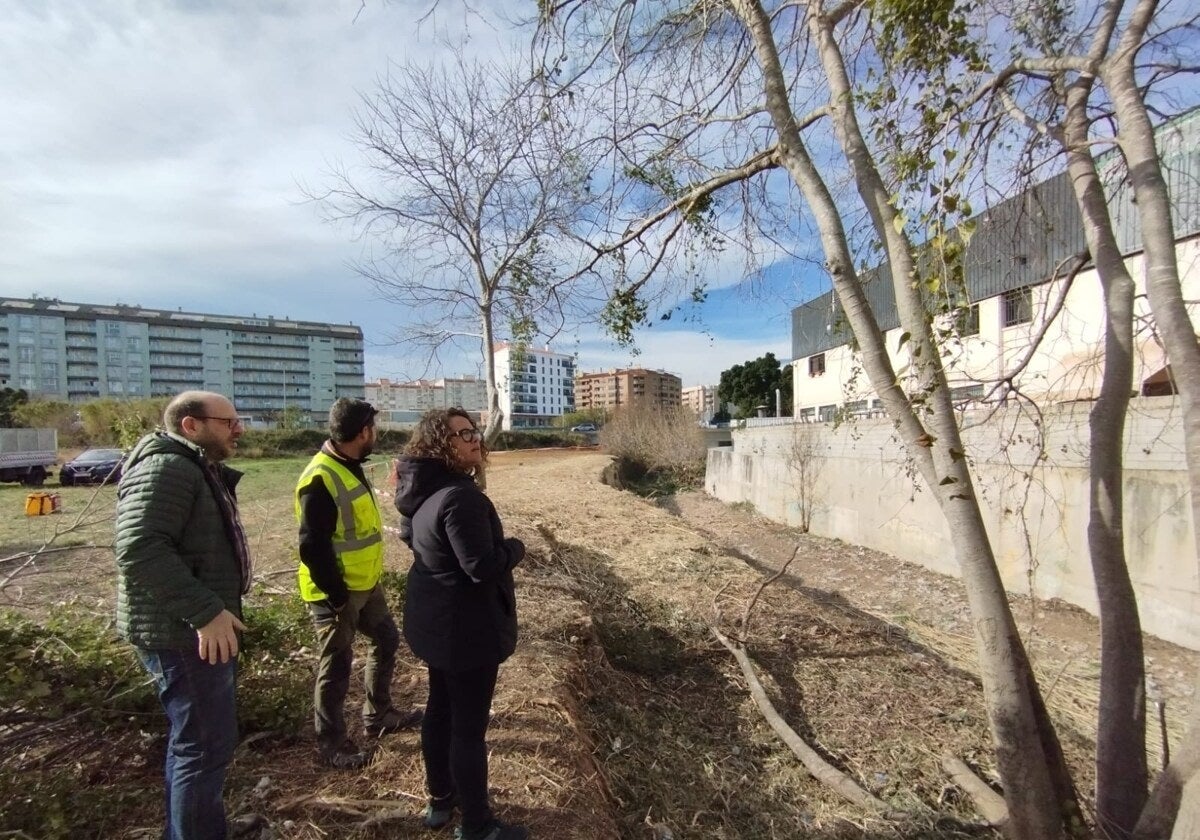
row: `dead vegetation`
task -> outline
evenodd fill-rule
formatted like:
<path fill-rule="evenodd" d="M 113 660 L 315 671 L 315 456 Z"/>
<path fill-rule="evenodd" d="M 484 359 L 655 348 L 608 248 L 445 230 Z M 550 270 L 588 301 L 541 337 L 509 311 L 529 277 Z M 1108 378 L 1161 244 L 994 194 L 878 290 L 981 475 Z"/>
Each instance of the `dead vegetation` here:
<path fill-rule="evenodd" d="M 996 837 L 941 765 L 946 754 L 960 758 L 987 780 L 995 778 L 976 678 L 938 640 L 903 630 L 834 596 L 783 581 L 761 590 L 750 621 L 736 620 L 764 583 L 743 550 L 697 530 L 646 501 L 606 486 L 597 479 L 608 459 L 596 453 L 513 452 L 495 456 L 488 487 L 510 531 L 528 541 L 531 553 L 517 573 L 523 643 L 502 669 L 490 737 L 493 793 L 498 812 L 531 825 L 535 836 L 571 838 L 932 838 Z M 275 645 L 291 648 L 276 674 L 296 677 L 284 693 L 298 696 L 300 721 L 248 730 L 231 772 L 227 798 L 233 813 L 261 813 L 269 822 L 257 838 L 426 837 L 417 820 L 425 798 L 417 734 L 405 733 L 379 741 L 374 763 L 359 775 L 334 774 L 315 765 L 305 688 L 313 663 L 304 623 L 287 612 L 276 619 L 287 632 Z M 65 716 L 35 750 L 5 751 L 0 763 L 5 795 L 31 786 L 58 791 L 40 829 L 5 823 L 38 807 L 37 801 L 0 809 L 0 830 L 21 828 L 31 837 L 151 837 L 157 832 L 163 723 L 155 708 Z M 825 761 L 887 807 L 855 806 L 813 779 L 772 730 L 751 697 L 742 668 L 709 629 L 717 593 L 725 615 L 720 629 L 743 640 L 764 694 L 785 722 Z M 255 498 L 253 533 L 271 536 L 261 547 L 263 587 L 251 599 L 284 611 L 289 601 L 290 553 L 284 548 L 287 495 Z M 422 669 L 406 659 L 397 673 L 397 702 L 419 703 L 424 693 Z M 409 560 L 393 545 L 388 564 L 401 571 Z M 107 580 L 102 552 L 94 551 L 95 580 Z M 264 691 L 262 682 L 242 685 L 245 706 L 257 701 L 245 695 Z M 802 547 L 795 565 L 809 561 Z M 298 720 L 293 709 L 279 720 Z"/>

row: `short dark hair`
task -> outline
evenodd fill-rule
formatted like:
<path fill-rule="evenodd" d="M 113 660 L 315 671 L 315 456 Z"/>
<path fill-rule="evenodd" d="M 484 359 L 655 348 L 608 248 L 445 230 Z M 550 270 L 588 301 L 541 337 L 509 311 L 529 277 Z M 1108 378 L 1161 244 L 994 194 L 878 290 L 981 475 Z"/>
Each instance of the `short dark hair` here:
<path fill-rule="evenodd" d="M 364 400 L 349 398 L 340 398 L 332 404 L 329 413 L 329 434 L 334 443 L 343 443 L 353 440 L 366 428 L 373 426 L 377 410 L 369 403 Z"/>

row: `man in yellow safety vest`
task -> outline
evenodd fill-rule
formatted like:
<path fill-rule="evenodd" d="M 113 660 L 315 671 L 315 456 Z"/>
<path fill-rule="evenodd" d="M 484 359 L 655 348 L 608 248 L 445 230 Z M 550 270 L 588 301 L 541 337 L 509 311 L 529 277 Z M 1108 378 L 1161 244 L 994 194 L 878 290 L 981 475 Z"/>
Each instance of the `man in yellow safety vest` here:
<path fill-rule="evenodd" d="M 420 711 L 404 712 L 392 706 L 390 688 L 400 637 L 380 584 L 384 552 L 381 512 L 363 467 L 376 442 L 375 408 L 363 400 L 340 398 L 329 409 L 329 438 L 303 471 L 296 486 L 295 511 L 299 527 L 299 588 L 314 620 L 320 653 L 314 696 L 314 718 L 320 758 L 326 765 L 339 769 L 358 769 L 369 763 L 371 752 L 359 748 L 348 736 L 344 713 L 353 659 L 353 641 L 358 631 L 370 640 L 370 649 L 366 669 L 366 695 L 363 709 L 364 729 L 371 738 L 419 724 Z"/>

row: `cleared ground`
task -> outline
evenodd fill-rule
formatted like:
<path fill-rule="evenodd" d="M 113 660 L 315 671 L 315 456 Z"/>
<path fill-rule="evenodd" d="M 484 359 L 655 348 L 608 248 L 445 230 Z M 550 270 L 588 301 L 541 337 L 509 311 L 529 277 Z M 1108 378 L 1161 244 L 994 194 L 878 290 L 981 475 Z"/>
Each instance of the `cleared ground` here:
<path fill-rule="evenodd" d="M 516 656 L 502 667 L 490 738 L 493 794 L 499 813 L 531 825 L 535 837 L 580 838 L 993 837 L 938 768 L 942 753 L 958 754 L 987 777 L 992 759 L 955 582 L 856 548 L 800 535 L 692 493 L 655 503 L 612 489 L 598 479 L 609 458 L 593 451 L 497 453 L 487 486 L 508 528 L 532 549 L 517 576 L 522 642 Z M 255 811 L 271 821 L 261 837 L 418 837 L 423 791 L 417 736 L 407 732 L 381 741 L 376 762 L 359 775 L 335 774 L 315 766 L 311 730 L 256 733 L 238 753 L 227 796 L 235 812 Z M 129 728 L 120 743 L 89 744 L 85 726 L 69 726 L 22 760 L 31 774 L 63 760 L 62 744 L 79 743 L 70 753 L 80 784 L 120 790 L 123 806 L 90 837 L 153 836 L 157 821 L 162 722 L 152 713 Z M 748 648 L 778 709 L 822 754 L 902 814 L 887 821 L 846 804 L 810 779 L 770 732 L 747 695 L 741 672 L 707 627 L 715 620 L 728 632 L 764 576 L 800 545 L 790 576 L 766 589 L 753 613 Z M 37 612 L 76 597 L 106 615 L 111 587 L 111 488 L 96 493 L 84 526 L 60 537 L 97 547 L 40 557 L 3 596 Z M 258 570 L 257 603 L 291 596 L 294 586 L 291 484 L 303 461 L 255 462 L 240 494 Z M 1078 707 L 1076 714 L 1061 712 L 1068 752 L 1087 788 L 1088 620 L 1076 611 L 1026 604 L 1043 666 L 1061 671 L 1055 691 Z M 41 541 L 85 509 L 91 490 L 66 488 L 65 513 L 49 518 L 0 517 L 0 557 Z M 1161 681 L 1182 685 L 1195 657 L 1166 645 L 1151 649 Z M 397 701 L 418 704 L 424 693 L 422 669 L 406 658 L 397 675 Z M 26 489 L 2 488 L 0 511 L 19 511 Z M 395 539 L 389 545 L 388 566 L 402 572 L 411 558 Z M 307 674 L 314 664 L 311 650 L 293 652 L 294 668 Z"/>

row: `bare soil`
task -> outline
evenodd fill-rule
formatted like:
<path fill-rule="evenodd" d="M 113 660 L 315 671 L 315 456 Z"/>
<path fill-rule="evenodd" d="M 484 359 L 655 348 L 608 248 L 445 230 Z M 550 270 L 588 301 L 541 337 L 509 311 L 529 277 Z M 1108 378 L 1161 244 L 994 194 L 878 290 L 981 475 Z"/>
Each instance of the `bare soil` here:
<path fill-rule="evenodd" d="M 509 531 L 530 546 L 517 578 L 522 641 L 516 655 L 502 667 L 489 736 L 493 802 L 500 816 L 525 823 L 540 838 L 930 838 L 995 837 L 939 767 L 942 754 L 959 755 L 985 778 L 994 778 L 990 744 L 973 665 L 970 625 L 959 583 L 876 552 L 804 535 L 694 492 L 652 502 L 609 487 L 599 480 L 610 459 L 595 450 L 495 453 L 487 487 Z M 261 813 L 270 823 L 255 838 L 427 838 L 418 821 L 424 798 L 418 735 L 408 731 L 378 741 L 375 762 L 359 774 L 336 773 L 317 766 L 311 730 L 257 734 L 246 739 L 232 767 L 227 796 L 232 813 Z M 1091 784 L 1090 720 L 1094 720 L 1096 621 L 1074 608 L 1019 599 L 1016 604 L 1082 791 Z M 81 784 L 100 786 L 137 781 L 122 820 L 91 837 L 153 837 L 158 829 L 162 721 L 150 715 L 119 742 L 73 754 Z M 709 624 L 743 634 L 769 696 L 783 715 L 821 754 L 899 812 L 888 820 L 848 804 L 812 780 L 774 736 L 749 698 L 740 668 L 711 633 Z M 291 594 L 291 492 L 244 501 L 260 569 L 259 600 Z M 1174 720 L 1182 717 L 1197 655 L 1148 638 L 1152 678 Z M 394 697 L 400 705 L 422 703 L 425 677 L 417 662 L 402 657 Z M 737 626 L 749 598 L 795 552 L 789 572 L 760 596 L 748 629 Z M 68 723 L 43 753 L 62 761 L 62 748 L 88 735 Z M 411 559 L 397 540 L 389 546 L 388 566 L 402 572 Z M 296 668 L 312 668 L 312 652 L 296 651 Z"/>

